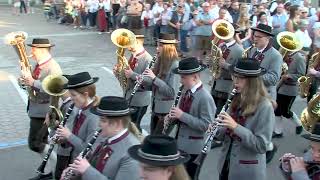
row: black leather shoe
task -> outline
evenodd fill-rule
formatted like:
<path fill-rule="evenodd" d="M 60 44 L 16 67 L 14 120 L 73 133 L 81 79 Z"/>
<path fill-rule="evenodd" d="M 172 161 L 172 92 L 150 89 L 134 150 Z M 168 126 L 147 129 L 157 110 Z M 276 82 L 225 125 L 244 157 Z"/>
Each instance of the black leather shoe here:
<path fill-rule="evenodd" d="M 277 133 L 273 132 L 272 137 L 273 138 L 282 138 L 283 137 L 283 133 Z"/>
<path fill-rule="evenodd" d="M 297 126 L 296 129 L 296 134 L 298 135 L 302 133 L 303 129 L 303 127 L 301 126 Z"/>
<path fill-rule="evenodd" d="M 38 174 L 38 175 L 34 177 L 29 179 L 30 180 L 49 180 L 53 179 L 53 175 L 51 172 L 47 174 Z"/>
<path fill-rule="evenodd" d="M 267 164 L 272 161 L 272 160 L 274 156 L 277 151 L 277 147 L 275 144 L 274 147 L 271 151 L 267 151 L 266 154 L 266 162 Z"/>

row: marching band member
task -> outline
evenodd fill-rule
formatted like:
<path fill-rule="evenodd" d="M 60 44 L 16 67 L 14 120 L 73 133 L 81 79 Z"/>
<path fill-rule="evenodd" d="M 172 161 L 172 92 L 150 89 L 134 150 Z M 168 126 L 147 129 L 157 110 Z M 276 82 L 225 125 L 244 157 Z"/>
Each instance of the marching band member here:
<path fill-rule="evenodd" d="M 219 58 L 219 63 L 220 73 L 217 78 L 216 76 L 215 82 L 212 88 L 211 92 L 218 110 L 215 112 L 220 112 L 224 104 L 225 104 L 232 89 L 233 84 L 232 82 L 231 75 L 229 71 L 229 67 L 234 64 L 235 64 L 237 59 L 242 56 L 243 50 L 243 48 L 238 44 L 234 38 L 233 36 L 231 39 L 226 40 L 221 44 L 219 45 L 221 49 L 222 53 L 222 58 Z"/>
<path fill-rule="evenodd" d="M 188 180 L 190 179 L 183 165 L 182 164 L 188 161 L 190 157 L 188 154 L 184 154 L 178 150 L 176 142 L 174 138 L 167 136 L 153 135 L 149 135 L 143 141 L 142 145 L 134 145 L 128 149 L 129 155 L 134 159 L 139 161 L 140 167 L 140 172 L 142 179 L 147 180 Z M 149 157 L 144 155 L 152 155 Z"/>
<path fill-rule="evenodd" d="M 148 91 L 145 86 L 144 88 L 144 83 L 151 82 L 151 79 L 147 78 L 144 79 L 144 82 L 139 88 L 133 97 L 130 96 L 132 92 L 135 85 L 135 81 L 136 81 L 138 76 L 142 74 L 148 66 L 149 64 L 152 60 L 152 56 L 147 52 L 143 46 L 144 40 L 144 36 L 142 35 L 136 35 L 136 44 L 131 47 L 127 48 L 132 54 L 128 62 L 130 66 L 130 68 L 126 70 L 125 71 L 125 75 L 128 79 L 128 88 L 125 94 L 126 99 L 130 101 L 131 97 L 132 98 L 132 99 L 129 105 L 136 110 L 135 112 L 131 114 L 132 123 L 133 121 L 141 132 L 141 130 L 140 123 L 142 118 L 146 112 L 148 106 L 151 101 L 151 91 Z"/>
<path fill-rule="evenodd" d="M 213 119 L 216 111 L 216 107 L 213 99 L 209 92 L 204 88 L 202 83 L 200 79 L 200 72 L 206 68 L 204 66 L 199 64 L 198 60 L 195 58 L 185 58 L 180 61 L 178 67 L 173 70 L 173 73 L 180 75 L 181 79 L 180 81 L 184 88 L 182 91 L 182 95 L 180 99 L 179 106 L 171 108 L 168 116 L 172 119 L 176 119 L 180 125 L 178 128 L 177 137 L 178 149 L 190 154 L 191 157 L 189 161 L 185 163 L 187 171 L 191 178 L 194 178 L 195 173 L 197 165 L 193 162 L 201 151 L 202 146 L 204 142 L 205 133 L 209 125 Z"/>
<path fill-rule="evenodd" d="M 110 180 L 108 179 L 117 180 L 139 180 L 140 178 L 138 172 L 139 168 L 138 163 L 131 158 L 128 154 L 128 148 L 139 143 L 138 139 L 130 131 L 130 113 L 131 111 L 125 98 L 112 96 L 107 96 L 102 98 L 98 106 L 90 109 L 91 113 L 101 116 L 99 124 L 102 130 L 96 142 L 93 146 L 93 151 L 88 155 L 88 159 L 79 157 L 63 172 L 65 172 L 71 169 L 81 176 L 81 180 Z"/>
<path fill-rule="evenodd" d="M 218 116 L 217 120 L 221 125 L 216 137 L 224 141 L 219 162 L 225 162 L 218 164 L 218 170 L 220 174 L 220 180 L 250 179 L 251 180 L 266 180 L 266 154 L 268 145 L 271 141 L 274 122 L 274 111 L 270 99 L 263 82 L 262 77 L 265 72 L 259 65 L 260 63 L 251 59 L 240 59 L 235 66 L 231 66 L 230 68 L 234 85 L 237 90 L 237 93 L 233 99 L 227 112 L 221 112 Z"/>
<path fill-rule="evenodd" d="M 303 129 L 301 125 L 300 119 L 291 109 L 293 103 L 295 99 L 299 92 L 299 86 L 297 81 L 299 77 L 303 76 L 306 68 L 305 57 L 303 54 L 298 51 L 294 52 L 288 52 L 284 58 L 284 62 L 288 64 L 288 71 L 282 75 L 280 82 L 278 86 L 277 97 L 277 107 L 275 111 L 276 121 L 273 137 L 278 138 L 283 136 L 282 129 L 281 125 L 283 121 L 282 117 L 290 119 L 296 123 L 296 134 L 300 134 Z"/>
<path fill-rule="evenodd" d="M 175 40 L 175 36 L 172 34 L 163 34 L 158 41 L 159 45 L 157 51 L 159 52 L 155 66 L 153 70 L 147 69 L 142 75 L 152 78 L 152 89 L 153 93 L 152 98 L 152 117 L 151 121 L 150 130 L 151 134 L 161 134 L 163 128 L 163 124 L 164 118 L 169 112 L 171 107 L 174 102 L 174 98 L 178 91 L 179 85 L 180 77 L 171 71 L 177 67 L 178 67 L 178 54 L 176 48 L 177 41 Z"/>
<path fill-rule="evenodd" d="M 50 53 L 51 48 L 55 44 L 50 44 L 49 39 L 36 38 L 32 40 L 32 44 L 28 44 L 31 48 L 31 54 L 33 58 L 37 64 L 33 70 L 33 72 L 25 71 L 23 73 L 19 80 L 23 84 L 31 88 L 31 92 L 29 92 L 27 111 L 30 119 L 30 126 L 28 138 L 28 145 L 31 150 L 40 154 L 43 159 L 46 154 L 49 148 L 47 144 L 47 140 L 48 132 L 47 126 L 43 126 L 47 112 L 48 112 L 50 103 L 50 96 L 42 90 L 42 82 L 45 77 L 49 75 L 56 74 L 63 74 L 59 65 L 52 57 Z M 39 174 L 35 177 L 29 180 L 38 180 L 44 178 L 48 178 L 52 177 L 52 172 L 47 174 Z M 50 155 L 50 161 L 52 158 Z"/>
<path fill-rule="evenodd" d="M 320 149 L 320 123 L 316 123 L 312 133 L 302 135 L 302 137 L 310 141 L 311 146 L 311 150 L 305 153 L 303 157 L 298 157 L 290 153 L 287 153 L 283 155 L 280 159 L 281 163 L 280 167 L 286 179 L 295 180 L 319 180 L 320 178 L 320 153 L 319 155 Z"/>
<path fill-rule="evenodd" d="M 256 46 L 248 51 L 248 57 L 252 58 L 259 62 L 261 67 L 267 70 L 267 71 L 262 77 L 264 84 L 267 87 L 267 91 L 274 101 L 276 100 L 276 86 L 280 78 L 281 72 L 281 66 L 283 62 L 281 54 L 274 48 L 273 49 L 272 44 L 271 37 L 273 36 L 271 27 L 267 25 L 262 24 L 258 24 L 256 28 L 251 28 L 253 31 L 253 42 Z M 267 163 L 271 161 L 274 155 L 278 148 L 271 142 L 268 147 L 267 158 Z"/>
<path fill-rule="evenodd" d="M 65 86 L 65 89 L 68 89 L 71 95 L 71 98 L 74 104 L 74 109 L 70 115 L 65 126 L 64 127 L 60 125 L 56 132 L 58 137 L 62 144 L 59 147 L 57 151 L 58 155 L 63 153 L 66 156 L 70 155 L 70 159 L 65 159 L 65 162 L 61 162 L 64 164 L 72 161 L 81 151 L 92 136 L 97 128 L 98 124 L 98 116 L 90 112 L 90 108 L 94 106 L 98 103 L 99 99 L 96 95 L 96 87 L 94 83 L 98 82 L 99 77 L 91 77 L 88 72 L 83 72 L 68 76 L 68 82 Z"/>

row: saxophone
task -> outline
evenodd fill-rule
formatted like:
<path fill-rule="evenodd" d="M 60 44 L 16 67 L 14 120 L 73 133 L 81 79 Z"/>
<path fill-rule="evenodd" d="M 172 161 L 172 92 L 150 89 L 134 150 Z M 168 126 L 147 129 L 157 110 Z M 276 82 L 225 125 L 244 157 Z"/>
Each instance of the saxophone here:
<path fill-rule="evenodd" d="M 308 75 L 304 76 L 302 76 L 298 79 L 299 87 L 299 93 L 302 98 L 308 97 L 309 96 L 309 92 L 311 85 L 313 79 L 312 76 Z M 309 61 L 310 65 L 309 67 L 311 68 L 315 68 L 320 65 L 320 59 L 319 52 L 315 52 L 311 57 Z"/>
<path fill-rule="evenodd" d="M 127 60 L 124 55 L 125 51 L 125 49 L 133 46 L 136 41 L 136 37 L 135 37 L 134 33 L 126 29 L 118 29 L 114 31 L 113 31 L 111 35 L 111 39 L 114 44 L 119 48 L 116 52 L 117 56 L 117 62 L 116 67 L 114 73 L 120 84 L 124 93 L 127 90 L 128 82 L 127 78 L 125 76 L 125 70 L 128 69 L 129 65 Z"/>
<path fill-rule="evenodd" d="M 249 54 L 252 48 L 253 49 L 255 46 L 255 44 L 252 44 L 252 45 L 244 50 L 242 54 L 242 58 L 249 58 Z"/>
<path fill-rule="evenodd" d="M 303 127 L 306 131 L 311 132 L 314 126 L 318 121 L 319 123 L 320 117 L 320 94 L 316 94 L 309 102 L 308 105 L 303 111 L 300 118 L 301 122 Z"/>

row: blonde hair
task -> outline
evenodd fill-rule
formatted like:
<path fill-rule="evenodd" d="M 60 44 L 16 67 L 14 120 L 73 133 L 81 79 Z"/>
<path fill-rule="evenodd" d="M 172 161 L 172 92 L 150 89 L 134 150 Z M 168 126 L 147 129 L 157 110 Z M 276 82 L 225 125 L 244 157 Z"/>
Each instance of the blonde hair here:
<path fill-rule="evenodd" d="M 163 44 L 162 46 L 162 50 L 159 55 L 154 71 L 156 76 L 162 79 L 163 78 L 165 78 L 167 73 L 168 73 L 173 61 L 178 60 L 178 53 L 176 49 L 176 45 L 174 44 Z"/>
<path fill-rule="evenodd" d="M 246 28 L 244 29 L 250 28 L 250 22 L 249 17 L 247 13 L 246 14 L 242 13 L 239 15 L 239 18 L 238 23 L 237 23 L 240 28 Z M 247 17 L 247 19 L 243 19 L 246 17 Z"/>
<path fill-rule="evenodd" d="M 235 97 L 231 104 L 231 109 L 236 109 L 237 107 L 241 107 L 241 115 L 244 116 L 249 116 L 253 114 L 256 110 L 258 106 L 258 104 L 263 101 L 262 100 L 266 98 L 270 100 L 271 102 L 271 99 L 268 95 L 267 91 L 265 87 L 261 77 L 250 77 L 246 78 L 246 83 L 243 89 L 242 90 L 240 95 Z"/>
<path fill-rule="evenodd" d="M 172 174 L 169 179 L 170 180 L 190 180 L 190 178 L 183 164 L 181 164 L 179 165 L 173 166 L 173 170 Z"/>
<path fill-rule="evenodd" d="M 74 89 L 74 91 L 75 91 L 83 95 L 87 92 L 89 97 L 93 99 L 94 99 L 93 104 L 92 102 L 93 106 L 94 106 L 98 105 L 100 100 L 101 99 L 97 96 L 96 95 L 96 86 L 95 84 L 91 84 L 91 85 L 86 86 Z"/>

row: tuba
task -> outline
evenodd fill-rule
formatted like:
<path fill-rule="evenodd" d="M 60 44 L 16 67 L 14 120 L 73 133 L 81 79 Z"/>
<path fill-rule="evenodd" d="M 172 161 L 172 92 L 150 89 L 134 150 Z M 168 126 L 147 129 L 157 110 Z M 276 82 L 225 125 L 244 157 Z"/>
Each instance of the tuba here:
<path fill-rule="evenodd" d="M 67 78 L 61 75 L 47 75 L 42 82 L 42 87 L 45 92 L 50 95 L 49 117 L 50 122 L 49 127 L 55 127 L 56 121 L 56 120 L 60 122 L 61 121 L 64 119 L 63 115 L 59 108 L 59 100 L 60 96 L 61 96 L 67 92 L 67 91 L 68 90 L 64 89 L 64 85 L 68 82 Z"/>
<path fill-rule="evenodd" d="M 29 35 L 25 32 L 21 31 L 15 31 L 17 32 L 12 32 L 7 34 L 4 38 L 4 43 L 8 45 L 11 45 L 15 50 L 19 57 L 20 63 L 20 70 L 23 75 L 23 72 L 31 72 L 31 67 L 26 51 L 25 42 L 28 36 Z M 30 87 L 27 87 L 19 81 L 18 81 L 20 86 L 24 89 L 26 89 L 31 99 L 36 95 L 34 90 Z"/>
<path fill-rule="evenodd" d="M 279 33 L 276 38 L 277 40 L 277 42 L 280 46 L 279 50 L 278 50 L 282 56 L 282 58 L 284 58 L 288 52 L 294 52 L 298 51 L 302 49 L 302 43 L 300 43 L 295 34 L 291 32 L 287 31 L 285 31 Z M 283 62 L 283 63 L 281 67 L 282 71 L 282 75 L 287 73 L 288 69 L 288 66 L 286 62 Z"/>
<path fill-rule="evenodd" d="M 136 38 L 134 33 L 129 30 L 125 29 L 118 29 L 114 31 L 113 31 L 111 35 L 111 39 L 114 44 L 118 47 L 118 50 L 116 52 L 117 56 L 117 60 L 116 69 L 114 73 L 120 84 L 124 92 L 127 88 L 128 84 L 127 78 L 125 76 L 124 70 L 128 68 L 129 66 L 128 62 L 124 55 L 125 51 L 126 48 L 131 47 L 136 43 Z"/>
<path fill-rule="evenodd" d="M 308 75 L 306 76 L 302 76 L 298 79 L 299 87 L 300 87 L 299 92 L 301 97 L 304 98 L 308 96 L 309 96 L 309 92 L 311 85 L 312 81 L 312 77 Z M 309 61 L 310 65 L 309 67 L 312 68 L 317 68 L 315 67 L 319 66 L 320 62 L 319 52 L 315 52 L 311 57 Z"/>
<path fill-rule="evenodd" d="M 221 72 L 221 68 L 219 66 L 219 58 L 222 58 L 222 53 L 221 48 L 218 47 L 218 44 L 220 40 L 226 40 L 231 39 L 234 35 L 235 30 L 233 26 L 230 22 L 220 19 L 222 20 L 216 20 L 212 25 L 212 30 L 215 37 L 214 38 L 211 42 L 212 45 L 211 50 L 211 61 L 212 65 L 210 69 L 212 73 L 212 77 L 215 79 L 217 79 Z"/>
<path fill-rule="evenodd" d="M 316 94 L 309 102 L 308 105 L 303 111 L 300 119 L 303 127 L 306 131 L 311 132 L 314 126 L 318 121 L 319 123 L 320 117 L 320 94 Z"/>

